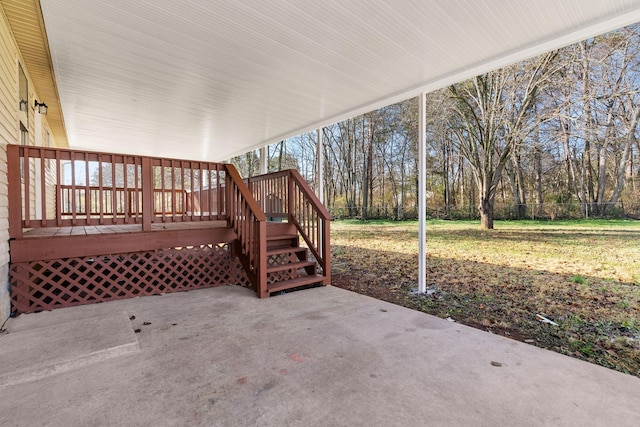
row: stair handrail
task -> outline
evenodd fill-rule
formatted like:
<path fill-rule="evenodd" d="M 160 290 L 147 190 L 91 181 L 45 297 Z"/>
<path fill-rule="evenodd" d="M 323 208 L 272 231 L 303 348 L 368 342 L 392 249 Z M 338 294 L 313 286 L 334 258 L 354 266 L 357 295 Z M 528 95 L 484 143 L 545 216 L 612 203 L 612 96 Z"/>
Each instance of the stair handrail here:
<path fill-rule="evenodd" d="M 330 269 L 331 260 L 330 249 L 330 227 L 331 215 L 321 202 L 315 193 L 297 170 L 291 169 L 253 177 L 247 180 L 255 198 L 267 216 L 274 219 L 285 218 L 289 223 L 293 224 L 322 269 L 325 277 L 324 283 L 329 285 L 331 276 Z"/>
<path fill-rule="evenodd" d="M 288 201 L 289 221 L 295 225 L 298 231 L 321 267 L 325 278 L 324 283 L 328 285 L 331 283 L 330 225 L 332 216 L 297 170 L 291 169 L 289 173 L 289 196 Z M 310 208 L 313 213 L 309 212 Z"/>
<path fill-rule="evenodd" d="M 260 298 L 268 297 L 267 286 L 267 247 L 266 216 L 255 200 L 251 192 L 235 168 L 232 164 L 226 164 L 225 168 L 227 175 L 227 222 L 237 235 L 237 251 L 241 261 L 254 288 Z"/>

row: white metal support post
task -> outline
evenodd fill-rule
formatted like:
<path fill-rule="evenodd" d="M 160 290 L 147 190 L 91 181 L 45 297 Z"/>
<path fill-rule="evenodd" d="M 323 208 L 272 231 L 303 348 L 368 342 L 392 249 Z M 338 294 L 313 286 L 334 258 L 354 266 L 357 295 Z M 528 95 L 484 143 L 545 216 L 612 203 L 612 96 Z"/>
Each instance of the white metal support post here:
<path fill-rule="evenodd" d="M 426 116 L 426 93 L 421 93 L 419 97 L 419 158 L 418 162 L 419 176 L 419 201 L 418 205 L 419 215 L 419 265 L 418 288 L 419 293 L 426 293 Z"/>
<path fill-rule="evenodd" d="M 317 194 L 320 202 L 324 205 L 324 152 L 323 147 L 322 128 L 317 128 L 317 153 L 316 157 L 317 161 Z"/>
<path fill-rule="evenodd" d="M 316 130 L 317 134 L 317 146 L 316 150 L 317 172 L 317 184 L 316 193 L 320 202 L 320 203 L 324 204 L 324 172 L 323 168 L 324 164 L 324 152 L 323 147 L 322 128 L 319 128 Z M 321 238 L 318 243 L 318 247 L 320 251 L 320 254 L 324 250 L 322 240 Z M 324 229 L 320 229 L 320 233 L 324 233 Z M 321 222 L 319 226 L 323 226 Z"/>
<path fill-rule="evenodd" d="M 260 174 L 264 175 L 268 173 L 268 146 L 263 146 L 265 147 L 260 148 Z"/>

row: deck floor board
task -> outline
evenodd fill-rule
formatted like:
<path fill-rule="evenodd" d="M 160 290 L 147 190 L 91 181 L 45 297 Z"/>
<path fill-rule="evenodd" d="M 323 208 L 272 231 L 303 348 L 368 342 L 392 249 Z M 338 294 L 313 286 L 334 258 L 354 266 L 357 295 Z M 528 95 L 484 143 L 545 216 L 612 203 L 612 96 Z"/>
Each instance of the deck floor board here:
<path fill-rule="evenodd" d="M 53 227 L 24 229 L 23 236 L 24 239 L 78 236 L 86 235 L 119 234 L 129 234 L 143 231 L 141 224 L 109 224 L 107 225 L 73 226 L 67 227 Z M 174 223 L 156 223 L 152 224 L 151 231 L 189 230 L 194 229 L 222 228 L 227 226 L 226 221 L 221 220 L 219 221 L 176 222 Z"/>

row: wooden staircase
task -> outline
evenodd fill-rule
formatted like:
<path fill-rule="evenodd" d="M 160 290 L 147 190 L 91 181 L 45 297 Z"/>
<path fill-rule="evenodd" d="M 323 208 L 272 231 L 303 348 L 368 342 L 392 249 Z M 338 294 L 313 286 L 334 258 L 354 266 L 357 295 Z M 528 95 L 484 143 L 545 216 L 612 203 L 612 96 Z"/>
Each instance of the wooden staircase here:
<path fill-rule="evenodd" d="M 331 284 L 330 226 L 331 216 L 299 173 L 295 170 L 282 171 L 250 178 L 245 182 L 231 165 L 225 165 L 227 169 L 226 192 L 228 223 L 235 233 L 234 251 L 243 267 L 252 286 L 260 298 L 265 298 L 274 293 L 317 283 Z"/>
<path fill-rule="evenodd" d="M 286 290 L 322 282 L 326 279 L 318 271 L 317 262 L 309 258 L 309 250 L 305 247 L 300 246 L 300 238 L 293 223 L 267 222 L 267 292 L 271 294 Z"/>

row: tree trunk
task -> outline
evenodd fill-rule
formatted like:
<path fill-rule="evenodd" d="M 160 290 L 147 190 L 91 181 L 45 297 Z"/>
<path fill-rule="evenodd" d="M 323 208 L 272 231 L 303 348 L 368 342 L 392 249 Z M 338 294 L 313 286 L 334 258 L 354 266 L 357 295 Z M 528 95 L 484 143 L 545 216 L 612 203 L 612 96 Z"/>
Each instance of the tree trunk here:
<path fill-rule="evenodd" d="M 494 209 L 493 200 L 485 195 L 483 195 L 480 199 L 479 211 L 480 213 L 481 227 L 484 229 L 494 229 Z M 480 193 L 485 194 L 484 189 Z"/>
<path fill-rule="evenodd" d="M 512 191 L 513 204 L 514 212 L 516 219 L 522 219 L 521 216 L 520 205 L 519 188 L 517 184 L 517 180 L 514 166 L 512 161 L 511 168 L 507 168 L 507 174 Z M 504 188 L 504 185 L 501 187 Z"/>
<path fill-rule="evenodd" d="M 631 157 L 633 141 L 637 143 L 635 135 L 635 130 L 640 119 L 640 106 L 636 106 L 632 120 L 629 126 L 622 156 L 619 163 L 614 191 L 610 201 L 611 203 L 616 204 L 624 188 L 625 178 L 628 165 L 631 161 L 632 155 Z"/>
<path fill-rule="evenodd" d="M 464 207 L 466 203 L 465 197 L 466 195 L 465 180 L 465 176 L 464 157 L 458 153 L 458 158 L 459 162 L 458 166 L 459 170 L 459 178 L 458 182 L 459 186 L 458 191 L 458 196 L 460 203 L 460 205 Z"/>
<path fill-rule="evenodd" d="M 538 216 L 541 216 L 543 208 L 543 202 L 542 179 L 542 152 L 538 144 L 534 148 L 534 159 L 535 175 L 536 197 L 536 203 L 537 207 L 536 211 Z"/>
<path fill-rule="evenodd" d="M 591 205 L 592 211 L 595 203 L 595 197 L 591 157 L 592 120 L 590 91 L 589 60 L 587 52 L 587 42 L 583 41 L 581 44 L 583 66 L 582 69 L 582 88 L 584 100 L 584 142 L 583 161 L 584 183 L 586 188 L 588 201 Z"/>
<path fill-rule="evenodd" d="M 521 157 L 519 152 L 519 148 L 518 146 L 514 149 L 515 155 L 515 166 L 516 182 L 518 190 L 518 201 L 517 210 L 519 219 L 524 218 L 526 211 L 526 202 L 527 204 L 525 185 L 522 166 L 521 161 Z"/>
<path fill-rule="evenodd" d="M 284 155 L 284 146 L 285 142 L 284 141 L 280 141 L 279 153 L 278 160 L 278 171 L 282 171 Z"/>
<path fill-rule="evenodd" d="M 446 139 L 443 145 L 443 161 L 442 163 L 443 167 L 442 171 L 443 175 L 444 191 L 443 197 L 445 206 L 445 216 L 449 217 L 450 212 L 451 198 L 451 189 L 449 172 L 450 168 L 449 143 Z"/>

